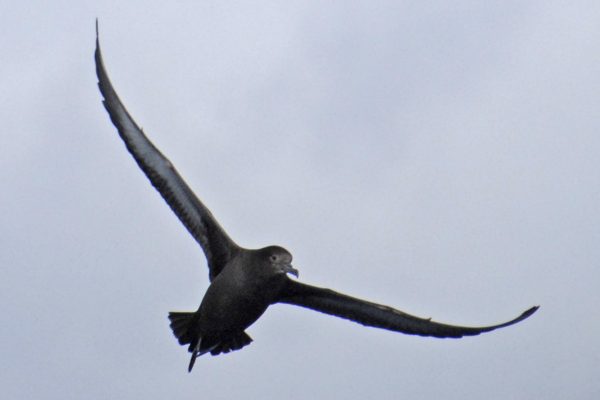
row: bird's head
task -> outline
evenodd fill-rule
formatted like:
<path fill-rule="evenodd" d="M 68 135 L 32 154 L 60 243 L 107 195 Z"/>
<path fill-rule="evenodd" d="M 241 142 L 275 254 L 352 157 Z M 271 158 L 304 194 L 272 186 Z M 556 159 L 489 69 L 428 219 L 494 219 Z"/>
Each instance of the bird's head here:
<path fill-rule="evenodd" d="M 300 276 L 298 270 L 293 267 L 291 263 L 292 261 L 292 256 L 290 252 L 283 248 L 279 246 L 269 246 L 259 250 L 262 258 L 266 261 L 278 272 L 286 274 L 288 273 L 293 275 L 297 277 Z"/>

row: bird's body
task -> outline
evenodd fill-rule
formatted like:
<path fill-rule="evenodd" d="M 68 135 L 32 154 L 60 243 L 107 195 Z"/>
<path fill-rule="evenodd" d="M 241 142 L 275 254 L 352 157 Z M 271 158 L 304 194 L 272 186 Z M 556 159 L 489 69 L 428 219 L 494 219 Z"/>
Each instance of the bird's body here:
<path fill-rule="evenodd" d="M 212 333 L 210 328 L 216 326 L 226 331 L 237 331 L 245 329 L 257 320 L 276 299 L 285 283 L 286 276 L 279 271 L 274 270 L 269 263 L 264 263 L 259 260 L 249 260 L 249 258 L 260 258 L 253 252 L 244 252 L 233 259 L 211 283 L 205 295 L 197 312 L 198 316 L 198 327 L 200 334 Z"/>
<path fill-rule="evenodd" d="M 343 318 L 365 325 L 410 334 L 443 338 L 456 338 L 483 333 L 514 324 L 527 318 L 535 312 L 538 307 L 532 307 L 508 322 L 484 327 L 467 327 L 444 324 L 413 316 L 393 308 L 359 299 L 330 290 L 304 284 L 289 278 L 288 274 L 298 276 L 298 271 L 291 266 L 292 256 L 287 250 L 276 245 L 254 250 L 242 248 L 232 240 L 218 223 L 206 206 L 198 199 L 170 162 L 149 140 L 131 117 L 121 102 L 112 85 L 105 70 L 97 36 L 95 58 L 100 91 L 104 97 L 104 105 L 126 146 L 144 173 L 201 247 L 207 259 L 211 283 L 196 312 L 170 312 L 171 327 L 180 344 L 187 345 L 192 355 L 189 367 L 190 372 L 197 356 L 210 352 L 214 355 L 240 349 L 253 341 L 244 331 L 264 313 L 271 304 L 282 303 L 300 306 Z"/>
<path fill-rule="evenodd" d="M 214 355 L 240 349 L 251 342 L 250 337 L 243 331 L 260 317 L 270 305 L 277 301 L 286 285 L 286 273 L 298 274 L 291 266 L 292 256 L 284 249 L 278 246 L 270 246 L 259 250 L 239 249 L 212 281 L 203 298 L 198 310 L 194 313 L 170 313 L 171 325 L 180 344 L 189 344 L 190 351 L 200 354 L 210 352 Z M 193 364 L 194 356 L 190 368 Z"/>

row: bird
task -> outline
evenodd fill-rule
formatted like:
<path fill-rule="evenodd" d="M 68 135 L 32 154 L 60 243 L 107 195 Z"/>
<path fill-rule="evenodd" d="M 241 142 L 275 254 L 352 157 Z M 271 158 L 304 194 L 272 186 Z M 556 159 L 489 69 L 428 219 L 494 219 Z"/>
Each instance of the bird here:
<path fill-rule="evenodd" d="M 273 245 L 258 249 L 243 248 L 234 242 L 208 209 L 185 182 L 174 166 L 148 138 L 131 116 L 119 98 L 107 74 L 101 51 L 98 29 L 96 20 L 96 46 L 94 55 L 99 89 L 103 98 L 102 102 L 127 149 L 151 183 L 163 198 L 204 252 L 208 266 L 210 284 L 196 312 L 170 312 L 168 316 L 173 333 L 180 345 L 187 345 L 191 355 L 187 372 L 191 372 L 197 357 L 209 353 L 213 356 L 238 350 L 250 344 L 253 339 L 244 331 L 259 319 L 269 306 L 280 303 L 303 307 L 372 327 L 408 334 L 441 338 L 458 338 L 477 335 L 521 322 L 536 312 L 540 306 L 531 307 L 512 320 L 491 326 L 471 327 L 446 324 L 415 316 L 388 306 L 360 299 L 328 289 L 301 283 L 298 279 L 298 270 L 292 266 L 292 254 L 282 246 Z"/>

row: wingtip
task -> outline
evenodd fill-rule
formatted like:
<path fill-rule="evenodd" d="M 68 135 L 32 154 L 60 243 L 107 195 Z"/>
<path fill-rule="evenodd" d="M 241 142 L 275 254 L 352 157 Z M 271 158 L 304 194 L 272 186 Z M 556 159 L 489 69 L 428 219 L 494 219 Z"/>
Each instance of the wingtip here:
<path fill-rule="evenodd" d="M 515 321 L 521 321 L 528 318 L 536 312 L 540 307 L 539 304 L 528 309 L 521 314 Z"/>
<path fill-rule="evenodd" d="M 99 22 L 97 17 L 95 21 L 96 39 L 96 45 L 95 54 L 96 58 L 98 56 L 100 52 L 99 33 Z"/>
<path fill-rule="evenodd" d="M 532 307 L 524 312 L 523 315 L 526 315 L 527 317 L 535 313 L 540 307 L 540 305 L 536 305 Z"/>

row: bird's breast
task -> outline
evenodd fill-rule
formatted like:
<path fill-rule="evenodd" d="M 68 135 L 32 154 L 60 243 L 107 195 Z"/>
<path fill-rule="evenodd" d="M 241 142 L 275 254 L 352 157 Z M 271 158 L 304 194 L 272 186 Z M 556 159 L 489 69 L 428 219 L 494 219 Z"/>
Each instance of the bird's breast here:
<path fill-rule="evenodd" d="M 281 285 L 280 279 L 248 279 L 241 273 L 226 274 L 224 270 L 210 285 L 203 299 L 199 309 L 199 325 L 203 326 L 202 330 L 221 331 L 234 331 L 243 330 L 256 321 L 266 310 L 276 296 Z"/>

